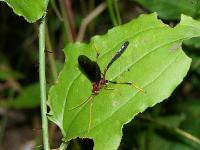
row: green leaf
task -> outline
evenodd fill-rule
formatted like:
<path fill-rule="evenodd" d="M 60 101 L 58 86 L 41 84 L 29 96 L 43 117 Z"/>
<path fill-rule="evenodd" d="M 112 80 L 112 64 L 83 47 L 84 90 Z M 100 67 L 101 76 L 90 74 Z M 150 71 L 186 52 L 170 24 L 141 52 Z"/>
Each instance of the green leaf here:
<path fill-rule="evenodd" d="M 139 148 L 141 150 L 147 150 L 145 149 L 152 150 L 161 150 L 159 149 L 166 150 L 199 150 L 199 145 L 197 144 L 192 143 L 192 142 L 187 140 L 182 137 L 178 137 L 177 135 L 169 135 L 165 133 L 167 131 L 164 131 L 159 134 L 155 131 L 148 131 L 144 130 L 148 133 L 142 132 L 140 136 L 139 134 L 140 139 Z"/>
<path fill-rule="evenodd" d="M 147 124 L 147 129 L 142 128 L 138 129 L 140 131 L 136 136 L 141 139 L 138 140 L 139 148 L 141 150 L 146 150 L 144 149 L 153 150 L 161 150 L 159 149 L 166 150 L 189 150 L 193 149 L 195 145 L 193 145 L 192 141 L 189 141 L 186 145 L 186 139 L 181 136 L 176 134 L 173 130 L 174 128 L 179 127 L 182 122 L 184 121 L 185 117 L 185 115 L 179 116 L 181 115 L 175 115 L 171 116 L 164 117 L 164 116 L 157 118 L 151 118 L 152 120 L 152 122 Z M 167 126 L 168 128 L 164 127 Z M 134 133 L 133 131 L 132 134 Z"/>
<path fill-rule="evenodd" d="M 11 7 L 13 9 L 14 13 L 20 16 L 22 16 L 29 22 L 34 22 L 41 18 L 45 12 L 47 7 L 48 1 L 49 0 L 2 0 L 7 3 L 9 7 Z"/>
<path fill-rule="evenodd" d="M 148 9 L 152 12 L 157 12 L 159 17 L 160 17 L 163 19 L 169 20 L 170 19 L 175 20 L 180 19 L 181 14 L 183 13 L 190 16 L 195 17 L 200 17 L 200 1 L 198 0 L 134 0 L 136 1 L 143 6 Z"/>
<path fill-rule="evenodd" d="M 20 73 L 14 70 L 10 67 L 9 62 L 6 57 L 7 56 L 4 56 L 1 52 L 0 54 L 0 80 L 9 80 L 7 79 L 12 78 L 16 80 L 16 79 L 20 79 L 23 78 L 23 75 Z"/>
<path fill-rule="evenodd" d="M 181 113 L 185 113 L 186 117 L 186 120 L 183 122 L 182 127 L 183 129 L 192 134 L 200 139 L 200 119 L 199 121 L 200 113 L 200 103 L 199 99 L 195 100 L 194 99 L 190 99 L 188 100 L 184 100 L 178 103 L 177 102 L 176 108 L 177 109 L 173 108 L 177 111 Z"/>
<path fill-rule="evenodd" d="M 200 49 L 200 38 L 198 37 L 197 37 L 184 41 L 184 44 L 190 47 L 198 49 L 199 47 Z"/>
<path fill-rule="evenodd" d="M 167 126 L 168 128 L 179 127 L 181 123 L 185 120 L 185 115 L 181 115 L 161 116 L 157 116 L 145 115 L 145 113 L 141 114 L 143 115 L 140 115 L 129 123 L 123 128 L 123 136 L 122 140 L 120 144 L 120 148 L 118 149 L 133 149 L 133 147 L 140 150 L 146 150 L 144 149 L 153 150 L 157 150 L 160 148 L 159 147 L 163 146 L 162 149 L 166 149 L 170 143 L 172 141 L 174 145 L 180 143 L 175 141 L 177 140 L 173 138 L 172 138 L 166 130 L 170 130 L 165 127 Z M 157 131 L 161 131 L 162 132 L 157 132 Z M 156 142 L 157 139 L 157 144 Z"/>
<path fill-rule="evenodd" d="M 32 108 L 36 107 L 40 105 L 40 96 L 39 92 L 40 88 L 39 83 L 35 83 L 35 84 L 30 85 L 26 87 L 24 87 L 24 88 L 19 96 L 17 96 L 17 98 L 9 100 L 0 101 L 0 107 L 5 107 L 18 109 L 27 108 Z"/>
<path fill-rule="evenodd" d="M 126 134 L 135 134 L 133 135 L 137 137 L 137 141 L 139 138 L 139 148 L 137 149 L 144 150 L 142 149 L 157 150 L 192 150 L 190 149 L 198 150 L 200 145 L 196 140 L 192 140 L 192 139 L 200 137 L 200 120 L 198 119 L 200 115 L 200 104 L 199 100 L 194 100 L 190 99 L 188 102 L 188 100 L 184 100 L 177 102 L 172 106 L 175 106 L 171 108 L 173 112 L 177 112 L 183 116 L 178 115 L 168 116 L 164 116 L 157 118 L 150 118 L 153 119 L 152 123 L 147 125 L 149 129 L 148 130 L 143 128 L 141 128 L 141 121 L 140 123 L 140 127 L 138 124 L 139 129 L 135 129 L 138 131 L 141 131 L 137 134 L 134 133 L 137 131 L 126 131 Z M 177 127 L 190 134 L 195 137 L 191 137 L 190 135 L 182 136 L 178 134 L 169 128 L 173 128 L 173 127 Z M 169 126 L 168 130 L 165 128 L 159 128 L 154 126 L 157 122 L 157 127 L 160 123 L 163 126 Z M 158 129 L 162 131 L 159 131 L 159 132 L 155 129 Z M 154 129 L 152 131 L 152 127 L 153 125 Z M 170 131 L 170 132 L 167 133 L 167 131 Z M 154 119 L 156 123 L 154 121 L 153 123 Z"/>
<path fill-rule="evenodd" d="M 8 64 L 0 64 L 0 80 L 6 80 L 10 78 L 16 79 L 20 79 L 23 78 L 23 75 L 20 73 L 16 71 L 12 70 Z"/>
<path fill-rule="evenodd" d="M 80 43 L 68 44 L 64 51 L 66 58 L 64 67 L 59 76 L 57 83 L 50 89 L 49 98 L 49 105 L 51 110 L 49 113 L 49 119 L 56 123 L 60 128 L 66 141 L 78 137 L 85 137 L 92 138 L 96 142 L 94 146 L 96 150 L 110 150 L 117 149 L 121 139 L 123 125 L 130 121 L 138 113 L 143 112 L 146 108 L 151 107 L 169 97 L 178 84 L 182 81 L 190 66 L 191 60 L 184 53 L 181 48 L 182 41 L 189 38 L 200 36 L 200 23 L 187 16 L 182 16 L 181 23 L 174 28 L 169 27 L 157 19 L 156 13 L 148 15 L 142 15 L 138 18 L 126 24 L 114 28 L 108 31 L 108 33 L 102 36 L 95 36 L 89 44 Z M 70 109 L 78 105 L 89 97 L 91 93 L 92 85 L 85 75 L 81 73 L 78 68 L 77 59 L 79 55 L 86 55 L 91 59 L 95 60 L 96 56 L 95 46 L 98 50 L 100 54 L 98 62 L 102 71 L 111 58 L 121 46 L 125 40 L 131 42 L 124 53 L 111 67 L 106 75 L 106 79 L 121 82 L 126 81 L 133 82 L 144 89 L 147 93 L 143 93 L 132 87 L 127 85 L 116 85 L 108 84 L 109 88 L 115 89 L 111 90 L 102 89 L 99 94 L 91 101 L 93 102 L 90 129 L 89 126 L 90 102 L 78 108 L 71 110 Z"/>
<path fill-rule="evenodd" d="M 190 116 L 197 117 L 197 119 L 199 115 L 200 117 L 200 111 L 199 106 L 200 108 L 200 103 L 199 99 L 190 99 L 188 100 L 183 100 L 180 102 L 176 104 L 176 108 L 173 108 L 177 111 L 180 112 L 184 113 L 183 112 L 189 115 Z"/>

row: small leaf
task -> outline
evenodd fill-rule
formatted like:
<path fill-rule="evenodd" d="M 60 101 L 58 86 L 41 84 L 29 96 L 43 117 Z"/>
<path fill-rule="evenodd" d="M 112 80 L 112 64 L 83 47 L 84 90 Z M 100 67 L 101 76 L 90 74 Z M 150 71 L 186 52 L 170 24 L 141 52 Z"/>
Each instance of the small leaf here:
<path fill-rule="evenodd" d="M 0 107 L 5 107 L 19 109 L 28 108 L 32 108 L 36 107 L 40 105 L 40 96 L 39 89 L 40 91 L 39 83 L 35 83 L 35 84 L 30 85 L 26 87 L 24 87 L 24 90 L 23 88 L 21 94 L 14 99 L 7 100 L 1 101 L 0 102 Z"/>
<path fill-rule="evenodd" d="M 199 115 L 200 117 L 200 111 L 199 106 L 200 108 L 200 103 L 199 99 L 191 99 L 187 100 L 183 100 L 183 103 L 182 101 L 176 104 L 176 108 L 173 108 L 177 110 L 176 111 L 183 113 L 183 112 L 189 116 L 197 117 L 196 120 L 198 117 Z"/>
<path fill-rule="evenodd" d="M 1 0 L 7 3 L 9 7 L 10 6 L 13 9 L 14 13 L 20 16 L 22 16 L 29 22 L 34 22 L 41 18 L 45 12 L 47 7 L 48 1 L 49 0 Z"/>
<path fill-rule="evenodd" d="M 198 37 L 197 37 L 184 41 L 184 44 L 190 47 L 198 49 L 199 47 L 200 49 L 200 38 Z"/>
<path fill-rule="evenodd" d="M 200 36 L 200 23 L 187 16 L 182 16 L 181 23 L 174 28 L 169 27 L 161 22 L 154 13 L 149 15 L 142 15 L 138 18 L 126 24 L 114 28 L 108 31 L 108 33 L 102 36 L 95 36 L 89 44 L 77 43 L 67 45 L 64 51 L 66 58 L 64 67 L 59 76 L 57 83 L 51 89 L 49 95 L 49 103 L 51 111 L 49 113 L 49 119 L 56 123 L 60 128 L 64 137 L 67 141 L 77 137 L 85 137 L 92 138 L 95 142 L 94 146 L 96 150 L 113 150 L 118 148 L 122 135 L 122 125 L 127 123 L 137 114 L 144 111 L 146 108 L 151 107 L 169 97 L 178 84 L 182 81 L 190 66 L 191 60 L 184 53 L 181 48 L 182 41 L 189 38 Z M 92 85 L 85 75 L 80 72 L 77 61 L 79 55 L 85 55 L 95 61 L 96 55 L 95 46 L 100 54 L 98 62 L 102 71 L 111 58 L 126 40 L 130 42 L 127 49 L 121 57 L 115 62 L 107 72 L 106 79 L 121 82 L 125 81 L 133 82 L 144 89 L 146 93 L 140 92 L 136 89 L 127 85 L 116 85 L 108 84 L 109 88 L 115 89 L 111 90 L 102 89 L 99 94 L 93 99 L 93 103 L 91 119 L 91 126 L 88 133 L 89 122 L 90 120 L 89 114 L 90 108 L 90 102 L 78 108 L 71 110 L 70 109 L 84 101 L 91 93 Z"/>
<path fill-rule="evenodd" d="M 200 4 L 199 0 L 183 0 L 179 1 L 171 0 L 134 0 L 136 1 L 140 4 L 146 8 L 150 11 L 153 12 L 157 12 L 159 17 L 163 19 L 170 20 L 179 20 L 182 13 L 190 16 L 195 17 L 199 16 L 200 14 L 199 7 L 200 9 Z"/>
<path fill-rule="evenodd" d="M 172 0 L 134 0 L 136 1 L 140 4 L 146 8 L 151 12 L 157 12 L 159 17 L 166 20 L 180 20 L 180 17 L 182 13 L 193 17 L 196 18 L 200 18 L 200 1 L 198 0 L 182 0 L 179 2 Z M 199 37 L 193 38 L 183 42 L 188 46 L 195 48 L 199 48 L 200 46 L 200 38 Z"/>
<path fill-rule="evenodd" d="M 7 80 L 8 78 L 19 79 L 23 78 L 23 75 L 20 73 L 16 71 L 12 70 L 8 64 L 0 64 L 0 80 Z"/>
<path fill-rule="evenodd" d="M 151 150 L 161 150 L 159 149 L 165 150 L 169 150 L 173 149 L 174 150 L 179 149 L 174 147 L 179 147 L 181 150 L 185 148 L 189 148 L 191 149 L 192 147 L 187 145 L 179 139 L 182 138 L 182 139 L 184 138 L 177 134 L 172 130 L 179 127 L 180 127 L 181 123 L 185 120 L 185 115 L 180 115 L 162 116 L 156 117 L 154 116 L 153 118 L 148 116 L 145 120 L 148 121 L 146 120 L 150 121 L 147 123 L 143 120 L 144 121 L 139 121 L 137 120 L 131 124 L 135 125 L 136 126 L 131 128 L 131 127 L 126 128 L 125 135 L 126 138 L 129 134 L 134 141 L 137 141 L 137 144 L 133 145 L 133 142 L 129 141 L 131 145 L 127 148 L 132 149 L 130 148 L 137 145 L 137 149 L 144 150 L 146 149 Z M 124 141 L 123 145 L 128 145 L 127 141 Z"/>

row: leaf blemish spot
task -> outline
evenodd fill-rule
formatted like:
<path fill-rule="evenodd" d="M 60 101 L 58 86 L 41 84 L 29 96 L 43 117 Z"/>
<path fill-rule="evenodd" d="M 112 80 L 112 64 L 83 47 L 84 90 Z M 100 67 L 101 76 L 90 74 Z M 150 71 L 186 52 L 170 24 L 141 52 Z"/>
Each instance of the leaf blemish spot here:
<path fill-rule="evenodd" d="M 116 107 L 118 103 L 118 101 L 117 100 L 113 100 L 112 105 L 114 107 Z"/>
<path fill-rule="evenodd" d="M 175 52 L 179 50 L 181 47 L 181 43 L 175 43 L 171 46 L 170 50 L 171 52 Z"/>

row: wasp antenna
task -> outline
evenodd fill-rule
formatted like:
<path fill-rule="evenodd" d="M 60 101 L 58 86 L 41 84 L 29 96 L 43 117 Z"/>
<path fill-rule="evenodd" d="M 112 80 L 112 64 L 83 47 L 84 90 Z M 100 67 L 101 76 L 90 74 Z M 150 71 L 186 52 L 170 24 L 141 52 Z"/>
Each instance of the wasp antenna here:
<path fill-rule="evenodd" d="M 91 127 L 92 117 L 92 111 L 93 101 L 91 101 L 90 108 L 89 119 L 88 132 L 89 133 Z"/>
<path fill-rule="evenodd" d="M 146 93 L 146 91 L 142 88 L 141 88 L 133 83 L 131 83 L 132 86 L 137 89 L 141 92 Z"/>
<path fill-rule="evenodd" d="M 146 91 L 142 88 L 141 88 L 132 82 L 118 82 L 114 81 L 106 80 L 108 83 L 117 84 L 122 84 L 131 85 L 135 88 L 139 90 L 141 92 L 146 93 Z"/>
<path fill-rule="evenodd" d="M 122 55 L 127 48 L 129 44 L 129 41 L 127 41 L 125 42 L 124 43 L 121 47 L 115 54 L 111 59 L 109 63 L 107 65 L 104 71 L 104 77 L 107 71 L 114 62 Z"/>

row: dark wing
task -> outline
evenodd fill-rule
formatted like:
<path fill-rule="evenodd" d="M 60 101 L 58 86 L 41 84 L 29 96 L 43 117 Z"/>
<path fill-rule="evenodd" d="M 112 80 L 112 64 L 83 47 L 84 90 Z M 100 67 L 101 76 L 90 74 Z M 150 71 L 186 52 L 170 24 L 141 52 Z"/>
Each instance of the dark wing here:
<path fill-rule="evenodd" d="M 101 79 L 101 71 L 99 65 L 98 66 L 97 62 L 90 60 L 87 56 L 81 55 L 78 58 L 78 62 L 80 70 L 83 72 L 92 83 L 94 82 L 98 83 Z"/>

